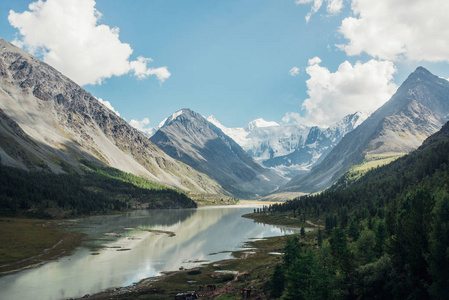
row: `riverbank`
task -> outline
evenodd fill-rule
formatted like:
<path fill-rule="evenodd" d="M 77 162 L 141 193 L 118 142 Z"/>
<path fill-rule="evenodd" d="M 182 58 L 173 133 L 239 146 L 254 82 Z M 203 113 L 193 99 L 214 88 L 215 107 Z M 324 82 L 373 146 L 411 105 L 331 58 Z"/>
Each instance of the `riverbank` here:
<path fill-rule="evenodd" d="M 285 245 L 285 235 L 247 242 L 244 250 L 232 252 L 233 259 L 224 260 L 204 265 L 198 268 L 167 273 L 157 277 L 144 279 L 131 286 L 120 288 L 112 288 L 96 295 L 89 295 L 89 299 L 173 299 L 176 294 L 191 291 L 197 291 L 201 299 L 233 299 L 240 296 L 243 289 L 251 292 L 251 298 L 267 299 L 269 279 L 272 275 L 275 267 L 282 259 L 281 253 Z"/>
<path fill-rule="evenodd" d="M 52 219 L 48 220 L 18 217 L 0 217 L 0 276 L 25 269 L 39 266 L 45 263 L 71 254 L 77 247 L 81 245 L 83 239 L 86 235 L 78 232 L 65 230 L 61 228 L 61 224 L 66 223 L 68 219 Z M 201 206 L 234 205 L 238 203 L 238 199 L 216 195 L 202 195 L 197 203 Z M 114 215 L 126 213 L 137 209 L 127 209 L 120 211 L 109 211 L 104 215 Z"/>
<path fill-rule="evenodd" d="M 249 213 L 251 214 L 246 214 L 242 216 L 242 217 L 254 220 L 256 222 L 273 225 L 279 225 L 284 226 L 301 228 L 302 227 L 315 227 L 304 221 L 300 218 L 298 218 L 291 216 L 286 216 L 285 214 L 275 213 Z"/>
<path fill-rule="evenodd" d="M 53 220 L 6 218 L 0 218 L 0 275 L 3 275 L 29 268 L 36 267 L 49 261 L 55 260 L 61 257 L 66 256 L 73 252 L 81 243 L 85 235 L 81 233 L 65 230 L 59 227 L 59 221 Z"/>
<path fill-rule="evenodd" d="M 286 241 L 287 236 L 277 236 L 248 242 L 244 246 L 245 250 L 236 251 L 231 254 L 234 258 L 206 264 L 197 268 L 166 273 L 158 277 L 144 279 L 134 285 L 120 288 L 112 288 L 94 295 L 89 295 L 89 299 L 173 299 L 176 294 L 191 291 L 196 291 L 201 299 L 231 299 L 240 298 L 243 291 L 251 292 L 251 298 L 258 299 L 269 299 L 269 283 L 276 265 L 282 261 L 282 254 Z M 306 233 L 305 238 L 296 233 L 303 243 L 312 246 L 316 246 L 316 231 Z M 259 214 L 247 214 L 243 216 L 260 222 Z M 310 224 L 288 222 L 288 226 L 292 227 L 296 224 L 314 228 Z M 276 223 L 281 223 L 279 219 Z"/>

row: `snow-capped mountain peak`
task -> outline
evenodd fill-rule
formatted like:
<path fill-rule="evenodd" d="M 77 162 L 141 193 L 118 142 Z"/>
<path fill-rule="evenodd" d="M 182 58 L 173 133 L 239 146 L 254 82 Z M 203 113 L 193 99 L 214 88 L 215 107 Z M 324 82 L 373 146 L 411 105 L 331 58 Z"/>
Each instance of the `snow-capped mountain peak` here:
<path fill-rule="evenodd" d="M 276 127 L 280 126 L 277 122 L 271 121 L 265 121 L 264 119 L 260 118 L 255 120 L 254 120 L 249 123 L 246 128 L 249 131 L 251 131 L 255 129 L 256 128 Z"/>
<path fill-rule="evenodd" d="M 208 121 L 214 125 L 222 130 L 226 127 L 221 124 L 212 114 L 211 116 L 210 116 L 206 118 L 207 120 Z"/>
<path fill-rule="evenodd" d="M 313 165 L 321 160 L 341 139 L 345 134 L 353 130 L 365 120 L 370 114 L 357 112 L 347 116 L 337 123 L 333 124 L 329 128 L 311 127 L 300 124 L 289 124 L 281 125 L 275 122 L 268 122 L 261 118 L 250 122 L 247 126 L 236 128 L 228 128 L 224 126 L 212 115 L 206 119 L 220 129 L 237 143 L 260 164 L 266 167 L 272 168 L 282 175 L 288 178 L 293 176 L 299 172 L 308 171 Z"/>

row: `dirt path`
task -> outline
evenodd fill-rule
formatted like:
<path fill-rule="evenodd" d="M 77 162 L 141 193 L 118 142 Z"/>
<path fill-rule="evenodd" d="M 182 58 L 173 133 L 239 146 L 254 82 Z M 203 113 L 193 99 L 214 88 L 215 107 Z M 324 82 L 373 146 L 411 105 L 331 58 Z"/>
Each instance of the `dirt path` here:
<path fill-rule="evenodd" d="M 312 223 L 310 220 L 307 220 L 306 223 L 315 227 L 320 228 L 324 228 L 325 226 Z"/>

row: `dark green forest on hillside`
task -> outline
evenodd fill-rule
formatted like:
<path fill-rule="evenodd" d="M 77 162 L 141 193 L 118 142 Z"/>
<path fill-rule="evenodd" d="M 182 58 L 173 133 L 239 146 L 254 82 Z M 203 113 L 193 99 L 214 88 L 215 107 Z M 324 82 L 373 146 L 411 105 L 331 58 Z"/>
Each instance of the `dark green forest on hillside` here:
<path fill-rule="evenodd" d="M 312 247 L 295 238 L 288 241 L 285 249 L 283 262 L 277 266 L 271 282 L 271 294 L 272 298 L 293 299 L 449 299 L 449 138 L 444 134 L 438 141 L 426 144 L 416 151 L 385 166 L 369 171 L 365 176 L 354 182 L 347 181 L 348 177 L 342 177 L 347 182 L 339 182 L 340 188 L 326 191 L 320 194 L 305 196 L 283 203 L 266 207 L 259 212 L 268 215 L 311 220 L 325 226 L 318 231 Z"/>
<path fill-rule="evenodd" d="M 140 177 L 109 167 L 101 167 L 84 161 L 86 171 L 84 175 L 80 175 L 73 172 L 68 174 L 56 174 L 49 172 L 32 172 L 0 165 L 0 216 L 19 216 L 43 218 L 62 217 L 72 217 L 84 215 L 100 214 L 140 207 L 157 208 L 185 208 L 196 207 L 196 203 L 183 193 L 166 187 Z"/>

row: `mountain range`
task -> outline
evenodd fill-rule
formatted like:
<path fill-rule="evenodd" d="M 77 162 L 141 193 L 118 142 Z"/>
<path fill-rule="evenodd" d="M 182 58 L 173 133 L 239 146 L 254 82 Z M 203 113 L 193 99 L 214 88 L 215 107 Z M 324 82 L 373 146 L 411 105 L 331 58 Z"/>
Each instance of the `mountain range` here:
<path fill-rule="evenodd" d="M 275 122 L 268 122 L 262 119 L 258 119 L 251 122 L 246 127 L 234 128 L 228 128 L 222 125 L 215 117 L 211 116 L 207 119 L 212 123 L 218 127 L 226 134 L 233 139 L 250 155 L 263 166 L 274 170 L 284 177 L 290 179 L 299 174 L 308 172 L 312 167 L 320 162 L 343 137 L 347 133 L 353 130 L 365 120 L 370 114 L 357 112 L 344 117 L 341 121 L 326 128 L 321 128 L 317 126 L 308 126 L 300 124 L 292 124 L 280 125 Z"/>
<path fill-rule="evenodd" d="M 377 110 L 357 128 L 343 137 L 339 144 L 330 152 L 322 162 L 305 175 L 300 175 L 292 179 L 283 190 L 310 193 L 319 191 L 331 185 L 344 173 L 354 166 L 372 161 L 381 160 L 386 157 L 397 157 L 407 153 L 419 147 L 424 140 L 432 134 L 438 131 L 449 118 L 449 82 L 432 74 L 422 67 L 418 67 L 404 82 L 390 100 Z"/>
<path fill-rule="evenodd" d="M 276 191 L 313 193 L 328 187 L 347 171 L 357 165 L 370 163 L 374 166 L 414 150 L 429 136 L 440 129 L 449 117 L 449 82 L 432 74 L 422 67 L 417 68 L 400 87 L 391 99 L 371 115 L 358 112 L 347 116 L 339 122 L 327 128 L 313 127 L 295 124 L 283 125 L 258 119 L 241 128 L 227 128 L 212 116 L 207 118 L 189 109 L 182 109 L 167 118 L 150 138 L 134 128 L 82 88 L 50 66 L 0 38 L 0 157 L 2 165 L 32 171 L 60 174 L 71 173 L 82 175 L 92 166 L 111 167 L 172 187 L 192 192 L 227 195 L 253 199 Z"/>
<path fill-rule="evenodd" d="M 261 166 L 232 139 L 221 130 L 201 115 L 188 109 L 181 109 L 166 119 L 162 126 L 150 139 L 154 143 L 170 156 L 213 178 L 226 190 L 231 194 L 240 197 L 251 198 L 274 191 L 288 181 L 272 171 Z"/>

